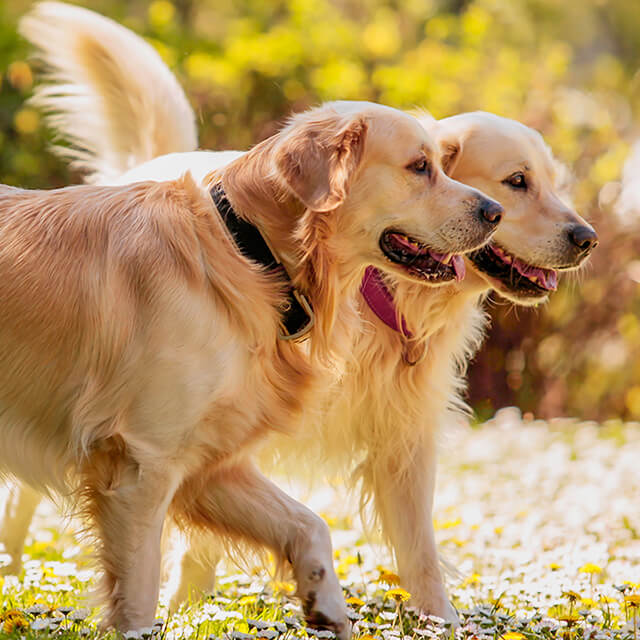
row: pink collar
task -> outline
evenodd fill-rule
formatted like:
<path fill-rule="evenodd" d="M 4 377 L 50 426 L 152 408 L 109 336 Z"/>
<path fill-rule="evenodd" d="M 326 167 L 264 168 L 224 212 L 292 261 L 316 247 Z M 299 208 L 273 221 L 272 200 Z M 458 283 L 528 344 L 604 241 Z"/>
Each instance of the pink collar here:
<path fill-rule="evenodd" d="M 389 327 L 407 338 L 411 338 L 412 335 L 408 328 L 404 317 L 397 311 L 392 294 L 385 285 L 382 274 L 375 266 L 368 266 L 360 286 L 360 291 L 368 305 L 377 317 Z"/>

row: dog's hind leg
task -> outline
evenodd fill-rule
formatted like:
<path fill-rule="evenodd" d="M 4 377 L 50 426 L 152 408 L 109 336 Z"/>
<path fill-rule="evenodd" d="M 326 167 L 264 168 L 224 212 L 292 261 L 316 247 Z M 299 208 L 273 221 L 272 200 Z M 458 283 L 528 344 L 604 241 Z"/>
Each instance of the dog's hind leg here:
<path fill-rule="evenodd" d="M 4 511 L 0 525 L 0 542 L 8 555 L 12 558 L 10 563 L 0 569 L 0 573 L 4 575 L 18 575 L 22 568 L 22 555 L 27 535 L 37 507 L 42 499 L 42 494 L 25 484 L 17 482 L 10 487 L 4 507 Z"/>
<path fill-rule="evenodd" d="M 180 479 L 172 470 L 171 463 L 163 459 L 152 466 L 138 463 L 121 448 L 117 455 L 112 451 L 103 451 L 104 455 L 94 456 L 84 472 L 84 490 L 87 514 L 92 522 L 99 546 L 99 556 L 104 574 L 102 584 L 107 607 L 103 620 L 103 627 L 113 626 L 123 632 L 152 626 L 158 602 L 161 556 L 161 535 L 167 509 Z"/>
<path fill-rule="evenodd" d="M 334 571 L 330 535 L 326 523 L 307 508 L 290 497 L 259 473 L 249 461 L 244 460 L 234 466 L 205 476 L 199 474 L 187 480 L 180 488 L 172 505 L 175 517 L 188 525 L 207 528 L 223 535 L 269 548 L 280 562 L 286 561 L 291 564 L 298 587 L 297 595 L 301 598 L 308 623 L 312 626 L 330 629 L 341 639 L 350 637 L 350 625 L 341 589 Z"/>
<path fill-rule="evenodd" d="M 180 558 L 180 572 L 179 581 L 171 597 L 170 606 L 171 611 L 177 610 L 182 603 L 194 599 L 198 599 L 214 591 L 216 567 L 221 558 L 223 550 L 216 537 L 206 533 L 194 532 L 190 537 L 188 546 Z"/>

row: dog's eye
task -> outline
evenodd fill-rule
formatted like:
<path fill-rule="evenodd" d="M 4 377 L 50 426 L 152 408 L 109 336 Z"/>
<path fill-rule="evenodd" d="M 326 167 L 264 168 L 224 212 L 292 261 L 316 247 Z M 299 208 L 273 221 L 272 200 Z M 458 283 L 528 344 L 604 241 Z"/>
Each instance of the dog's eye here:
<path fill-rule="evenodd" d="M 407 168 L 415 173 L 428 175 L 430 178 L 432 170 L 430 162 L 424 157 L 423 157 L 411 163 Z"/>
<path fill-rule="evenodd" d="M 527 189 L 527 184 L 525 176 L 523 172 L 517 172 L 505 179 L 503 182 L 514 188 L 519 189 Z"/>

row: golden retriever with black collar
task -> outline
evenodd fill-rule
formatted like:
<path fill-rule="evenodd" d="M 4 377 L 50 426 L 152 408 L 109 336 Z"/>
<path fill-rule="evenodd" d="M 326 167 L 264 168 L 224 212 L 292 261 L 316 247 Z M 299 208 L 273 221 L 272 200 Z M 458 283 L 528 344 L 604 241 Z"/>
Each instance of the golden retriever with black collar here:
<path fill-rule="evenodd" d="M 455 178 L 482 189 L 503 203 L 506 215 L 491 244 L 471 255 L 465 280 L 432 289 L 386 272 L 375 277 L 393 301 L 402 332 L 382 320 L 363 298 L 359 298 L 360 330 L 354 333 L 354 357 L 340 376 L 340 384 L 320 420 L 311 411 L 297 438 L 281 438 L 269 449 L 291 462 L 306 450 L 314 461 L 320 457 L 360 479 L 362 501 L 372 500 L 377 519 L 396 557 L 402 582 L 413 595 L 413 603 L 426 611 L 455 621 L 442 581 L 431 520 L 437 432 L 456 412 L 467 411 L 460 397 L 466 363 L 481 341 L 485 319 L 480 304 L 491 288 L 520 305 L 542 302 L 557 285 L 557 269 L 577 268 L 597 243 L 594 231 L 558 197 L 556 162 L 539 134 L 518 123 L 482 112 L 436 121 L 425 115 L 420 120 L 437 142 L 446 171 Z M 117 177 L 135 164 L 169 152 L 195 149 L 194 119 L 176 116 L 189 112 L 188 103 L 169 72 L 146 45 L 131 33 L 97 15 L 48 3 L 41 6 L 27 26 L 27 35 L 43 49 L 45 59 L 54 69 L 54 82 L 68 82 L 85 92 L 81 115 L 81 101 L 60 103 L 46 89 L 39 95 L 42 106 L 61 113 L 56 121 L 64 133 L 91 151 L 78 160 L 98 180 L 160 179 L 173 176 L 182 161 L 202 175 L 213 160 L 221 165 L 238 156 L 231 152 L 217 154 L 193 153 L 165 156 Z M 150 108 L 153 124 L 164 136 L 140 128 L 147 115 L 131 107 L 159 93 L 172 98 L 160 108 Z M 135 46 L 146 72 L 132 78 L 127 72 L 128 59 L 118 55 L 119 50 L 130 50 Z M 208 570 L 190 562 L 191 574 L 183 576 L 182 597 L 189 583 L 204 584 Z M 123 138 L 116 112 L 126 123 L 139 122 L 138 138 Z M 119 95 L 139 98 L 126 103 L 109 100 L 105 87 L 115 81 Z M 101 74 L 99 51 L 119 73 Z M 75 108 L 84 120 L 72 121 Z M 121 43 L 106 50 L 104 42 Z M 123 142 L 109 147 L 111 140 Z"/>
<path fill-rule="evenodd" d="M 431 138 L 415 118 L 375 103 L 332 103 L 295 116 L 285 128 L 227 166 L 195 181 L 189 172 L 176 180 L 111 186 L 81 186 L 51 191 L 30 191 L 0 186 L 0 462 L 3 470 L 37 487 L 78 493 L 99 543 L 108 610 L 105 622 L 123 630 L 151 625 L 156 610 L 160 564 L 160 535 L 167 512 L 188 525 L 268 546 L 280 561 L 291 563 L 308 621 L 347 637 L 350 631 L 340 588 L 333 572 L 329 534 L 323 521 L 284 494 L 258 472 L 249 455 L 254 445 L 271 430 L 289 431 L 324 384 L 325 374 L 348 359 L 359 322 L 353 307 L 363 271 L 370 264 L 432 286 L 456 279 L 456 267 L 440 256 L 477 249 L 493 234 L 500 217 L 501 207 L 478 192 L 443 175 Z M 240 252 L 209 192 L 221 188 L 239 217 L 256 226 L 276 253 L 293 283 L 309 300 L 316 314 L 309 350 L 279 337 L 287 283 Z"/>

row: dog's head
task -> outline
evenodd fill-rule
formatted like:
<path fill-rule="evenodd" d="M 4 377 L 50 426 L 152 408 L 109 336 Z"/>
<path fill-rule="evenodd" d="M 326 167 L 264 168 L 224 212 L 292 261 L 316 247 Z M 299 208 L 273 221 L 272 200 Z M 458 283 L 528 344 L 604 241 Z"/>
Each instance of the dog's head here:
<path fill-rule="evenodd" d="M 558 165 L 539 133 L 515 121 L 482 112 L 456 115 L 436 122 L 426 117 L 421 121 L 434 137 L 440 148 L 443 168 L 451 177 L 478 188 L 500 202 L 504 208 L 503 220 L 489 244 L 467 256 L 472 268 L 493 288 L 510 300 L 522 304 L 533 304 L 544 301 L 557 285 L 558 271 L 576 269 L 585 261 L 597 243 L 597 236 L 593 228 L 564 202 L 558 192 Z"/>
<path fill-rule="evenodd" d="M 394 109 L 370 103 L 337 101 L 295 117 L 286 129 L 279 134 L 280 140 L 274 150 L 277 170 L 286 187 L 306 208 L 300 223 L 300 236 L 308 254 L 324 242 L 332 243 L 341 256 L 360 266 L 375 265 L 396 275 L 433 286 L 447 283 L 464 276 L 464 264 L 460 254 L 474 250 L 486 243 L 497 227 L 502 211 L 501 206 L 473 188 L 450 179 L 441 169 L 438 149 L 429 135 L 416 118 Z M 321 281 L 325 274 L 316 256 L 315 270 Z"/>

